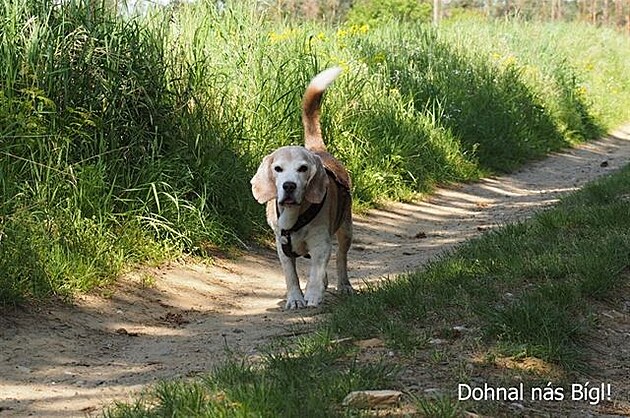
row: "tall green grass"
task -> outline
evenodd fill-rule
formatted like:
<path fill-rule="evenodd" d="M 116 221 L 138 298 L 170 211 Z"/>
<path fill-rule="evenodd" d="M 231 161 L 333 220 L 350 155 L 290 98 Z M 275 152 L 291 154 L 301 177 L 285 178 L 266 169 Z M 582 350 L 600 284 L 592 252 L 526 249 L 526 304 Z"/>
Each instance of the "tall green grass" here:
<path fill-rule="evenodd" d="M 585 133 L 593 133 L 593 123 L 608 130 L 630 119 L 630 109 L 627 104 L 630 79 L 622 75 L 630 63 L 630 56 L 627 52 L 630 47 L 630 39 L 611 28 L 558 22 L 550 23 L 534 23 L 515 20 L 485 24 L 472 20 L 444 21 L 442 32 L 450 39 L 453 46 L 461 50 L 475 50 L 496 65 L 503 67 L 514 67 L 527 84 L 536 85 L 535 95 L 543 98 L 546 109 L 553 114 L 562 133 L 566 136 L 582 139 Z"/>
<path fill-rule="evenodd" d="M 299 107 L 303 89 L 314 73 L 337 64 L 346 70 L 324 99 L 323 128 L 330 148 L 349 168 L 354 178 L 356 203 L 364 207 L 385 199 L 408 199 L 441 183 L 472 180 L 487 172 L 508 170 L 552 150 L 595 136 L 628 116 L 627 39 L 608 31 L 574 26 L 526 26 L 460 22 L 436 30 L 425 26 L 392 22 L 379 27 L 271 21 L 244 1 L 219 12 L 211 1 L 154 9 L 141 16 L 119 16 L 104 5 L 77 0 L 56 4 L 34 0 L 3 0 L 0 6 L 0 302 L 11 303 L 22 297 L 70 293 L 109 282 L 129 263 L 158 259 L 183 251 L 201 254 L 212 248 L 238 244 L 264 232 L 263 211 L 250 196 L 249 179 L 264 154 L 281 145 L 302 143 Z M 509 54 L 500 48 L 506 37 L 513 40 Z M 616 89 L 610 95 L 600 94 L 606 81 Z M 589 51 L 587 65 L 575 47 Z M 590 64 L 607 71 L 590 71 Z"/>

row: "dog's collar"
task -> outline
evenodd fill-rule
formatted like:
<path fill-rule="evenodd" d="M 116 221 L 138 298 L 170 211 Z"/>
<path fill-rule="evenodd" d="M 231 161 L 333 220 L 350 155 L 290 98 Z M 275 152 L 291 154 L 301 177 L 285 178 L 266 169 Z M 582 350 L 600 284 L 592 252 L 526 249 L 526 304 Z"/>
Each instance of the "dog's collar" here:
<path fill-rule="evenodd" d="M 306 211 L 299 215 L 295 224 L 289 229 L 281 229 L 280 233 L 282 237 L 286 237 L 286 243 L 282 243 L 281 245 L 283 253 L 288 257 L 294 259 L 300 257 L 300 255 L 294 252 L 292 248 L 291 233 L 296 232 L 311 222 L 319 213 L 326 199 L 327 191 L 320 203 L 311 204 Z M 280 216 L 280 212 L 278 204 L 276 202 L 276 212 L 279 219 Z M 311 255 L 307 254 L 303 256 L 308 259 Z"/>

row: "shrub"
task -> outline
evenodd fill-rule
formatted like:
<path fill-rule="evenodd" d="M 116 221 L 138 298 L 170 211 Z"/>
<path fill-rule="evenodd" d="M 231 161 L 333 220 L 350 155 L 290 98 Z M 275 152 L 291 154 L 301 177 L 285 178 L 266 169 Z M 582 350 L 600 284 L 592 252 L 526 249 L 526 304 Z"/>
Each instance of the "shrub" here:
<path fill-rule="evenodd" d="M 348 12 L 346 18 L 347 22 L 351 24 L 365 24 L 374 25 L 386 23 L 391 21 L 410 22 L 414 22 L 418 23 L 430 21 L 432 8 L 430 4 L 413 0 L 362 0 L 355 3 Z"/>

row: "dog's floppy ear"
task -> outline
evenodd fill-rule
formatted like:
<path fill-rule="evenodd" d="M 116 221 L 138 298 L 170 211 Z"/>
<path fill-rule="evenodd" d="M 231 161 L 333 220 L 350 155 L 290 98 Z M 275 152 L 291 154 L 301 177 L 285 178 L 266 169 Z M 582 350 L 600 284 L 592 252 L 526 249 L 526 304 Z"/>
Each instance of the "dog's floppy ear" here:
<path fill-rule="evenodd" d="M 277 190 L 271 174 L 271 165 L 272 159 L 270 155 L 264 157 L 256 173 L 250 182 L 252 186 L 252 193 L 254 197 L 259 203 L 263 204 L 272 199 L 277 197 Z"/>
<path fill-rule="evenodd" d="M 311 166 L 311 171 L 305 195 L 305 199 L 311 203 L 317 204 L 321 203 L 324 198 L 325 197 L 329 181 L 328 176 L 321 160 L 317 155 L 313 155 L 313 163 Z"/>

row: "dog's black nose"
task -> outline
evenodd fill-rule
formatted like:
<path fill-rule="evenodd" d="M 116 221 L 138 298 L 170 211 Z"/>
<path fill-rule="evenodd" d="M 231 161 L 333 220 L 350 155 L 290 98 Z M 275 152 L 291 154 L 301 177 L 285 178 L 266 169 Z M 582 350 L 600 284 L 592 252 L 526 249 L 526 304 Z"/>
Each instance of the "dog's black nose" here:
<path fill-rule="evenodd" d="M 288 181 L 283 183 L 283 190 L 289 193 L 290 193 L 296 190 L 297 186 L 297 183 Z"/>

